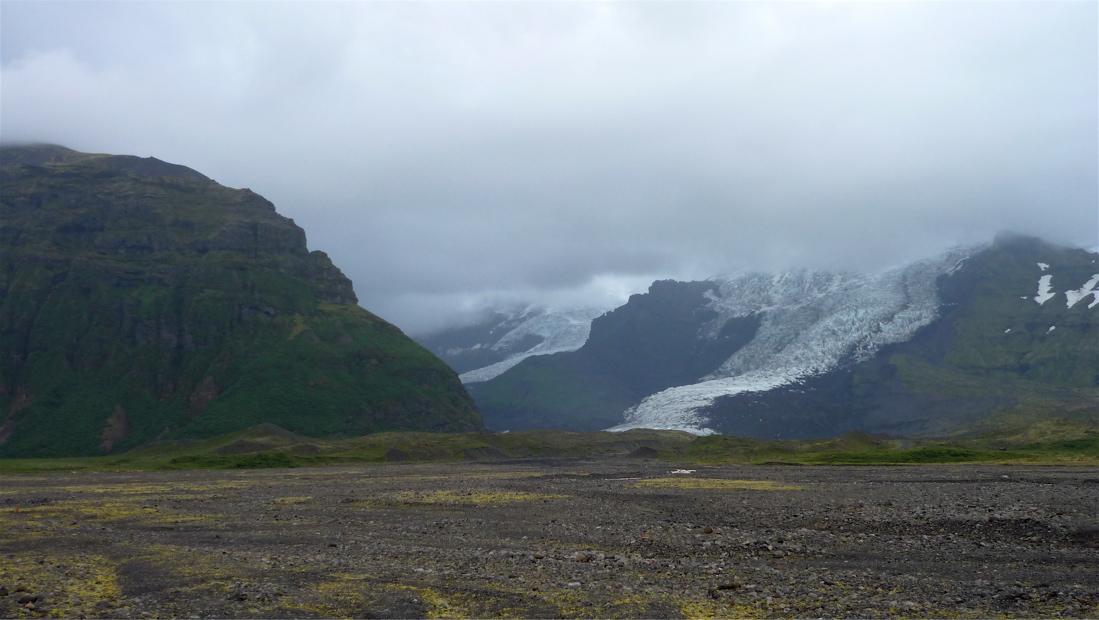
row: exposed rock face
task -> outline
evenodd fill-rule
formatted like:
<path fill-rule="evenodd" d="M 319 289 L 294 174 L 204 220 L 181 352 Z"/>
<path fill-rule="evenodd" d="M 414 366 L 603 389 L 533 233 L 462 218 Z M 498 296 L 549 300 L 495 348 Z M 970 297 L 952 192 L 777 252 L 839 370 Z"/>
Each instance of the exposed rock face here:
<path fill-rule="evenodd" d="M 7 413 L 0 435 L 0 456 L 93 454 L 129 448 L 157 437 L 200 437 L 269 421 L 301 434 L 341 436 L 400 429 L 469 431 L 481 428 L 480 418 L 454 372 L 391 325 L 358 307 L 352 284 L 323 252 L 307 250 L 305 232 L 253 191 L 229 189 L 188 168 L 149 158 L 85 154 L 54 146 L 0 148 L 0 350 L 0 404 Z"/>
<path fill-rule="evenodd" d="M 114 444 L 125 437 L 129 433 L 130 427 L 125 410 L 120 405 L 116 405 L 113 413 L 107 420 L 107 426 L 104 430 L 100 447 L 106 451 L 110 451 Z"/>

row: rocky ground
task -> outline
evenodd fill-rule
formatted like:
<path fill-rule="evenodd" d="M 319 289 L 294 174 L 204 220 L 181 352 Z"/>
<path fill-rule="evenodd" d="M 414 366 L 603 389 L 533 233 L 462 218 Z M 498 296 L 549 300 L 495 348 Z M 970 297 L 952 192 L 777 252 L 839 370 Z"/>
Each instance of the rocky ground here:
<path fill-rule="evenodd" d="M 607 459 L 477 464 L 401 464 L 346 468 L 6 476 L 0 480 L 0 615 L 7 617 L 776 617 L 1099 617 L 1099 470 L 1091 468 L 960 466 L 867 467 L 713 466 L 677 473 L 674 465 L 646 460 Z"/>

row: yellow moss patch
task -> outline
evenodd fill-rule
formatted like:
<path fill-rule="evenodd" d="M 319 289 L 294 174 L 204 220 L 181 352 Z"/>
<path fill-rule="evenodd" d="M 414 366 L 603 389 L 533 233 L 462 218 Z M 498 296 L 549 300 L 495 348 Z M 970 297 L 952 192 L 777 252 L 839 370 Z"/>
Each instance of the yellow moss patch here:
<path fill-rule="evenodd" d="M 496 472 L 476 473 L 461 476 L 462 479 L 468 479 L 472 478 L 479 479 L 518 479 L 544 476 L 543 472 L 527 471 L 525 472 Z"/>
<path fill-rule="evenodd" d="M 221 516 L 209 514 L 186 514 L 160 507 L 142 506 L 140 502 L 135 500 L 90 500 L 68 500 L 52 502 L 44 505 L 24 508 L 18 513 L 10 512 L 0 513 L 0 523 L 5 524 L 22 523 L 28 525 L 42 525 L 44 520 L 114 520 L 136 518 L 152 523 L 178 523 L 206 521 Z"/>
<path fill-rule="evenodd" d="M 762 618 L 769 615 L 763 611 L 754 607 L 743 605 L 727 605 L 714 601 L 697 600 L 684 603 L 679 607 L 684 618 Z"/>
<path fill-rule="evenodd" d="M 409 491 L 402 492 L 396 495 L 396 501 L 403 503 L 430 504 L 492 504 L 534 501 L 546 499 L 557 499 L 567 497 L 563 495 L 541 494 L 504 491 L 478 491 L 435 490 L 423 492 Z"/>
<path fill-rule="evenodd" d="M 386 599 L 391 600 L 396 597 L 410 598 L 432 608 L 438 605 L 445 609 L 448 604 L 436 593 L 430 589 L 380 581 L 376 576 L 363 574 L 336 573 L 329 575 L 329 580 L 316 585 L 314 589 L 325 602 L 320 604 L 306 604 L 302 607 L 325 617 L 352 617 L 361 616 L 363 608 L 387 606 Z M 469 617 L 467 614 L 458 617 Z"/>
<path fill-rule="evenodd" d="M 182 493 L 192 493 L 191 497 L 202 496 L 218 490 L 223 490 L 243 488 L 251 485 L 245 482 L 222 482 L 205 485 L 187 484 L 151 484 L 117 483 L 90 485 L 70 485 L 51 487 L 52 491 L 82 494 L 107 494 L 123 496 L 130 495 L 152 495 L 161 496 L 167 494 L 175 496 Z M 28 494 L 31 487 L 17 487 L 13 488 L 0 489 L 0 495 L 13 495 Z"/>
<path fill-rule="evenodd" d="M 52 486 L 52 490 L 60 492 L 123 495 L 140 495 L 144 494 L 161 496 L 165 494 L 190 493 L 197 493 L 202 494 L 219 490 L 236 489 L 248 487 L 254 484 L 246 481 L 222 481 L 205 484 L 185 483 L 174 484 L 170 483 L 152 484 L 144 483 L 117 483 L 78 485 Z"/>
<path fill-rule="evenodd" d="M 533 617 L 545 617 L 545 612 L 552 612 L 549 617 L 574 617 L 584 614 L 583 609 L 589 617 L 613 617 L 602 608 L 596 605 L 581 591 L 574 589 L 552 588 L 543 583 L 534 582 L 523 586 L 500 584 L 482 587 L 476 592 L 456 592 L 446 597 L 451 609 L 437 607 L 429 612 L 429 617 L 439 618 L 486 617 L 518 618 L 532 617 L 532 611 L 541 607 L 542 613 L 535 613 Z M 537 595 L 532 600 L 530 586 L 537 584 Z M 637 613 L 627 617 L 640 617 Z"/>
<path fill-rule="evenodd" d="M 304 504 L 313 500 L 313 496 L 297 496 L 293 497 L 287 497 L 275 498 L 270 502 L 274 504 Z"/>
<path fill-rule="evenodd" d="M 310 328 L 305 323 L 305 317 L 299 314 L 294 314 L 294 324 L 290 326 L 290 332 L 286 337 L 287 340 L 292 340 L 303 334 L 301 333 Z"/>
<path fill-rule="evenodd" d="M 692 489 L 719 489 L 768 490 L 800 490 L 804 487 L 779 483 L 774 481 L 758 480 L 729 480 L 723 479 L 685 478 L 658 478 L 642 480 L 632 485 L 636 488 L 666 488 L 670 487 Z"/>
<path fill-rule="evenodd" d="M 172 545 L 143 545 L 129 559 L 149 562 L 184 579 L 184 583 L 194 588 L 196 583 L 217 586 L 223 581 L 233 579 L 240 575 L 242 561 L 238 553 L 231 556 L 219 553 L 200 551 Z M 249 560 L 242 563 L 258 568 L 256 564 Z"/>
<path fill-rule="evenodd" d="M 124 602 L 113 565 L 106 558 L 96 555 L 65 555 L 40 553 L 0 556 L 0 581 L 12 590 L 24 588 L 29 595 L 42 597 L 36 603 L 38 617 L 73 618 L 80 616 L 102 617 L 106 611 L 119 608 Z"/>

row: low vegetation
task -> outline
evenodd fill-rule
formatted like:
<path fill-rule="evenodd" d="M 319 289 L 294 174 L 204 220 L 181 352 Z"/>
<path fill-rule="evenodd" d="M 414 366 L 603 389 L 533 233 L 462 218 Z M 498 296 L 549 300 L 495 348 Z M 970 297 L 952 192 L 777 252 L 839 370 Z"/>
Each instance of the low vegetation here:
<path fill-rule="evenodd" d="M 300 436 L 269 423 L 206 440 L 162 442 L 114 456 L 46 459 L 0 459 L 0 474 L 48 472 L 207 469 L 249 469 L 405 462 L 444 462 L 495 461 L 603 457 L 657 459 L 679 463 L 789 464 L 793 465 L 836 464 L 867 465 L 987 463 L 1099 465 L 1099 427 L 1079 421 L 1052 418 L 1026 428 L 944 439 L 914 440 L 876 437 L 856 431 L 832 438 L 808 440 L 770 440 L 720 435 L 697 437 L 683 432 L 637 429 L 621 433 L 546 431 L 448 434 L 415 432 L 379 433 L 351 439 L 325 440 Z"/>

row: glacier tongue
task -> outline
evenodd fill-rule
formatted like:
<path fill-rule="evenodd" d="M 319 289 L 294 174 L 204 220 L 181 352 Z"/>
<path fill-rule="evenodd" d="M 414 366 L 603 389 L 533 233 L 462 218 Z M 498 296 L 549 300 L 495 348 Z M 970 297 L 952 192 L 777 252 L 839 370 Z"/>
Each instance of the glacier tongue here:
<path fill-rule="evenodd" d="M 529 308 L 525 313 L 530 318 L 518 317 L 520 323 L 501 338 L 492 348 L 498 350 L 507 350 L 528 335 L 536 335 L 544 338 L 542 342 L 530 349 L 516 353 L 497 363 L 461 374 L 459 378 L 464 384 L 487 381 L 496 377 L 530 356 L 575 351 L 584 345 L 589 335 L 592 320 L 606 312 L 607 308 L 589 307 L 575 307 L 564 309 L 546 309 L 543 313 Z"/>
<path fill-rule="evenodd" d="M 714 338 L 729 319 L 762 313 L 764 317 L 755 338 L 699 383 L 671 388 L 649 396 L 624 413 L 624 423 L 607 430 L 621 431 L 633 428 L 678 429 L 700 434 L 712 434 L 701 411 L 722 396 L 773 389 L 833 369 L 844 363 L 866 360 L 885 344 L 906 340 L 938 315 L 936 277 L 947 273 L 980 248 L 960 248 L 928 260 L 915 262 L 873 275 L 802 270 L 778 275 L 750 274 L 728 278 L 714 278 L 719 286 L 706 308 L 717 312 L 717 317 L 703 328 L 699 336 Z"/>

